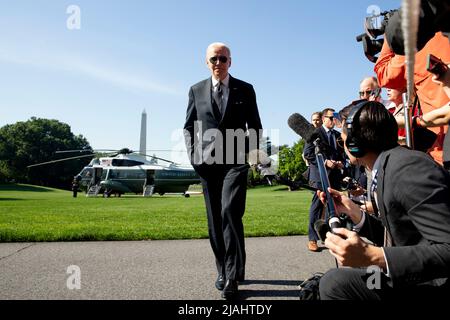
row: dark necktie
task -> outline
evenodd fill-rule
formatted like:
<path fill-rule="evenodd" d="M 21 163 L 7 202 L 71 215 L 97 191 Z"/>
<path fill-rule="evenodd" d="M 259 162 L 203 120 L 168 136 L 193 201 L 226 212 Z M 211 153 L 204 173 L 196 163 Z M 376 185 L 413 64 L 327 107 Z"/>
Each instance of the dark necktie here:
<path fill-rule="evenodd" d="M 379 216 L 379 211 L 376 202 L 376 194 L 377 184 L 377 180 L 376 176 L 374 177 L 372 177 L 372 179 L 370 187 L 370 198 L 375 216 Z"/>
<path fill-rule="evenodd" d="M 216 103 L 220 113 L 222 114 L 223 113 L 222 106 L 222 99 L 223 95 L 222 84 L 220 81 L 217 86 L 217 88 L 213 93 L 213 97 Z"/>
<path fill-rule="evenodd" d="M 377 175 L 375 175 L 372 180 L 371 187 L 371 200 L 375 216 L 380 216 L 380 212 L 377 205 L 376 201 L 377 193 L 376 195 L 377 187 Z M 384 247 L 391 247 L 393 244 L 392 238 L 389 231 L 388 230 L 385 225 L 384 234 Z"/>
<path fill-rule="evenodd" d="M 334 150 L 335 150 L 334 141 L 333 137 L 332 132 L 330 129 L 327 134 L 328 134 L 328 138 L 329 146 Z"/>

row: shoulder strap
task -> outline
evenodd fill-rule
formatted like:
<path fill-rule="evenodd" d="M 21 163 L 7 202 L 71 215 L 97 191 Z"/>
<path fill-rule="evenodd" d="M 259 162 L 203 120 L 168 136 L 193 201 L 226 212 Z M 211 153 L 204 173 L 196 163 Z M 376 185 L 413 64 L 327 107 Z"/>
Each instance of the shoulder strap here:
<path fill-rule="evenodd" d="M 412 110 L 412 115 L 414 116 L 418 116 L 422 115 L 422 109 L 421 111 L 420 101 L 417 93 L 414 100 L 414 102 Z M 417 108 L 417 113 L 416 110 L 416 106 Z"/>

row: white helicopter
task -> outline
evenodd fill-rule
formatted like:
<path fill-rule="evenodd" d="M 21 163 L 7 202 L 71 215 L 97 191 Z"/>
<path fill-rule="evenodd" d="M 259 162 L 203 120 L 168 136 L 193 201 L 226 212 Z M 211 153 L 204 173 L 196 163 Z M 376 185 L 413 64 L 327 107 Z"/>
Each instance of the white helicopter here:
<path fill-rule="evenodd" d="M 144 156 L 125 148 L 119 151 L 116 156 L 103 157 L 95 159 L 78 174 L 81 178 L 80 185 L 86 185 L 87 195 L 97 195 L 99 191 L 103 191 L 104 196 L 108 197 L 112 194 L 120 195 L 124 193 L 141 193 L 145 196 L 150 196 L 155 193 L 162 195 L 166 193 L 180 193 L 189 198 L 188 189 L 190 185 L 200 183 L 200 179 L 192 167 L 181 166 L 171 161 L 152 156 L 150 161 Z M 169 164 L 167 165 L 158 164 L 159 159 Z"/>
<path fill-rule="evenodd" d="M 153 156 L 146 155 L 146 130 L 147 116 L 144 109 L 141 119 L 140 151 L 136 152 L 126 148 L 117 151 L 109 150 L 95 150 L 90 149 L 82 150 L 74 150 L 58 151 L 55 153 L 83 153 L 82 155 L 31 165 L 27 167 L 32 167 L 70 160 L 91 157 L 92 161 L 82 169 L 80 173 L 74 177 L 72 188 L 75 198 L 78 189 L 85 190 L 87 196 L 97 196 L 101 191 L 104 197 L 109 197 L 113 194 L 119 196 L 125 193 L 143 194 L 145 196 L 150 196 L 156 193 L 163 195 L 166 193 L 180 193 L 186 197 L 189 197 L 188 189 L 190 185 L 200 183 L 200 179 L 191 166 L 183 166 L 171 161 Z M 96 157 L 95 152 L 108 152 L 106 157 Z M 158 160 L 163 161 L 165 164 L 159 164 Z"/>
<path fill-rule="evenodd" d="M 192 167 L 182 166 L 168 160 L 154 156 L 149 156 L 124 148 L 104 157 L 96 157 L 74 177 L 73 188 L 85 190 L 88 196 L 97 196 L 101 191 L 104 197 L 109 197 L 113 194 L 119 196 L 125 193 L 143 194 L 145 196 L 150 196 L 156 193 L 163 195 L 166 193 L 180 193 L 186 197 L 189 197 L 188 189 L 190 185 L 199 183 L 200 179 Z M 68 150 L 66 151 L 58 151 L 55 153 L 80 152 L 90 152 L 88 154 L 36 164 L 29 166 L 32 167 L 70 160 L 88 157 L 95 157 L 93 150 Z M 158 160 L 165 162 L 166 164 L 159 164 Z M 148 156 L 151 160 L 147 160 Z"/>

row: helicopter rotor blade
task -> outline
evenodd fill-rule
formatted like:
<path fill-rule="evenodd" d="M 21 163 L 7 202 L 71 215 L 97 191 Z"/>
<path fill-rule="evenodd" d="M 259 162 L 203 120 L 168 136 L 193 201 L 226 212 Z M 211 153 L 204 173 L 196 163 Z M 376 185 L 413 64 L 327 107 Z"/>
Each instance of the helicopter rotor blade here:
<path fill-rule="evenodd" d="M 175 150 L 165 149 L 167 150 L 159 149 L 148 149 L 145 151 L 162 152 L 188 152 L 185 150 Z"/>
<path fill-rule="evenodd" d="M 119 150 L 107 149 L 81 149 L 79 150 L 69 150 L 55 151 L 55 154 L 68 153 L 75 153 L 80 152 L 78 153 L 87 152 L 93 153 L 96 152 L 115 152 Z"/>
<path fill-rule="evenodd" d="M 96 156 L 94 154 L 90 154 L 88 155 L 84 155 L 73 157 L 61 159 L 46 162 L 30 165 L 26 167 L 28 168 L 35 167 L 43 165 L 51 164 L 55 163 L 60 162 L 71 160 L 79 159 L 81 158 L 92 157 Z"/>
<path fill-rule="evenodd" d="M 162 158 L 158 157 L 153 155 L 143 154 L 139 152 L 134 152 L 137 153 L 140 155 L 156 159 L 163 161 L 164 161 L 171 164 L 178 165 L 178 163 Z"/>

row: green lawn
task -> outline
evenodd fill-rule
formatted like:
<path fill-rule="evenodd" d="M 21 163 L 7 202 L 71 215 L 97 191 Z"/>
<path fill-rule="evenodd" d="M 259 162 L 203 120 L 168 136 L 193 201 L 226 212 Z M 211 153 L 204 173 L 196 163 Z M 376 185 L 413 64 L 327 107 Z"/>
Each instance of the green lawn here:
<path fill-rule="evenodd" d="M 72 198 L 72 192 L 26 185 L 0 185 L 0 242 L 25 241 L 64 241 L 97 240 L 191 239 L 208 237 L 203 195 L 197 195 L 186 198 L 179 195 L 168 195 L 145 198 L 138 196 L 124 196 L 120 198 L 86 198 L 82 192 L 77 198 Z M 244 221 L 246 236 L 274 236 L 307 234 L 308 210 L 312 196 L 310 191 L 289 192 L 285 187 L 261 187 L 248 190 L 247 205 Z"/>

